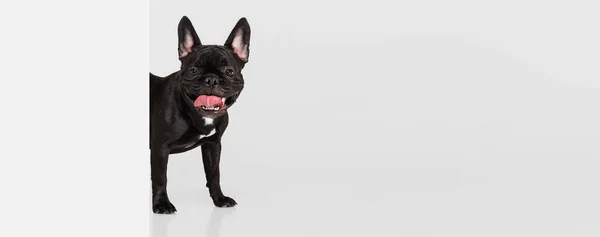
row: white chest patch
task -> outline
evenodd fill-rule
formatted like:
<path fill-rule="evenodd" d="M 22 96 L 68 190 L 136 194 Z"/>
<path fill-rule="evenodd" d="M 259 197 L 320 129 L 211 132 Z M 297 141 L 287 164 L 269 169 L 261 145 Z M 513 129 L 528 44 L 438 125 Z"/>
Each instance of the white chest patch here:
<path fill-rule="evenodd" d="M 213 128 L 210 132 L 209 134 L 205 135 L 199 135 L 199 139 L 200 139 L 214 135 L 216 132 L 217 131 Z"/>
<path fill-rule="evenodd" d="M 204 117 L 203 119 L 205 123 L 205 125 L 212 125 L 214 121 L 214 120 L 215 119 L 211 118 Z"/>

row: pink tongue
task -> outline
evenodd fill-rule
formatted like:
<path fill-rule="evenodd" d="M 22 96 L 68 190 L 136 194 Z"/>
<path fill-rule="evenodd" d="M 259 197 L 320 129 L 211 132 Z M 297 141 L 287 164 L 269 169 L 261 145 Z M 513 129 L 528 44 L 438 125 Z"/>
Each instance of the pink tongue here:
<path fill-rule="evenodd" d="M 223 107 L 223 102 L 221 98 L 222 97 L 215 96 L 211 96 L 201 95 L 194 101 L 194 105 L 195 107 L 199 107 L 204 106 L 208 108 Z"/>

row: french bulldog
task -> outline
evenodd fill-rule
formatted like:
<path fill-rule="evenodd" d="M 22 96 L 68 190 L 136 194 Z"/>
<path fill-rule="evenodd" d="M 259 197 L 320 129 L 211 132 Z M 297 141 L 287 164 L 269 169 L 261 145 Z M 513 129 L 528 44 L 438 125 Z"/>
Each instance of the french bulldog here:
<path fill-rule="evenodd" d="M 249 55 L 250 27 L 246 17 L 240 18 L 223 45 L 202 45 L 200 40 L 191 22 L 187 16 L 183 16 L 178 25 L 178 53 L 181 64 L 180 70 L 165 77 L 160 77 L 150 73 L 150 138 L 152 197 L 152 209 L 155 214 L 172 214 L 178 211 L 170 201 L 167 192 L 167 166 L 170 154 L 176 154 L 188 151 L 200 146 L 208 190 L 213 202 L 216 207 L 232 207 L 237 205 L 236 201 L 230 197 L 224 195 L 220 186 L 220 171 L 219 166 L 222 147 L 221 138 L 228 125 L 229 117 L 227 112 L 237 100 L 244 87 L 244 81 L 242 70 L 248 61 Z"/>

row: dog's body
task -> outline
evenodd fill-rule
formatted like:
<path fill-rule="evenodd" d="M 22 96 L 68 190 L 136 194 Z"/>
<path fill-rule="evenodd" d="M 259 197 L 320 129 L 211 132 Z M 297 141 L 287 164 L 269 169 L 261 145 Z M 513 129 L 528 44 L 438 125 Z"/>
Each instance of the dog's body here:
<path fill-rule="evenodd" d="M 181 20 L 178 27 L 179 39 L 179 58 L 182 63 L 180 70 L 164 78 L 150 74 L 150 140 L 153 213 L 173 214 L 177 210 L 169 200 L 167 193 L 167 165 L 169 155 L 185 152 L 201 145 L 204 169 L 211 198 L 216 207 L 231 207 L 237 205 L 236 201 L 221 192 L 219 164 L 221 149 L 221 138 L 228 124 L 228 116 L 227 109 L 233 105 L 243 89 L 244 83 L 241 71 L 248 60 L 249 50 L 250 28 L 245 18 L 240 19 L 223 46 L 213 45 L 202 45 L 189 19 L 184 16 Z"/>

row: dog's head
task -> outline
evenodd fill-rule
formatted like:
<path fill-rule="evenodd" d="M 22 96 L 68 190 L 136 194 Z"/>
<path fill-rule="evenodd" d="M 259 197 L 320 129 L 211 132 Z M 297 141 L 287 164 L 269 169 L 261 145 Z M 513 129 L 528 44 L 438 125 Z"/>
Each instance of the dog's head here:
<path fill-rule="evenodd" d="M 202 45 L 200 40 L 191 22 L 185 15 L 180 21 L 178 28 L 178 36 L 179 40 L 178 49 L 181 66 L 180 75 L 183 95 L 192 102 L 195 109 L 205 116 L 210 117 L 216 117 L 224 114 L 226 110 L 234 104 L 242 91 L 244 86 L 244 82 L 242 70 L 248 61 L 249 53 L 250 27 L 245 17 L 241 18 L 234 27 L 229 36 L 223 45 Z"/>

